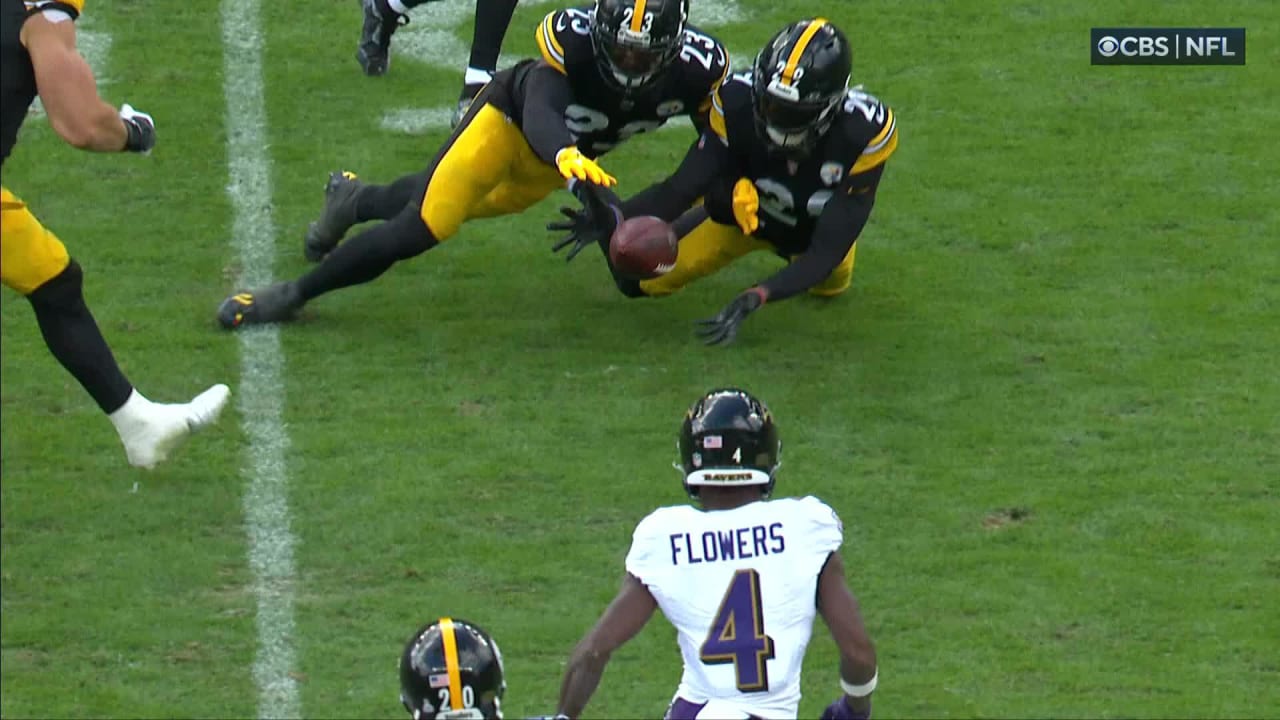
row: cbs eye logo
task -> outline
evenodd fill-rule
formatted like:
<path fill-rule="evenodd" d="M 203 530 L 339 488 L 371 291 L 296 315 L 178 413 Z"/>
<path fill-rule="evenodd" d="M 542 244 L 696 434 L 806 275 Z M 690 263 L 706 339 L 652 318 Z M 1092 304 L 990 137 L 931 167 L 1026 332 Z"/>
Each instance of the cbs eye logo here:
<path fill-rule="evenodd" d="M 1100 55 L 1104 57 L 1113 57 L 1120 51 L 1120 43 L 1114 36 L 1104 36 L 1097 42 L 1097 49 Z"/>

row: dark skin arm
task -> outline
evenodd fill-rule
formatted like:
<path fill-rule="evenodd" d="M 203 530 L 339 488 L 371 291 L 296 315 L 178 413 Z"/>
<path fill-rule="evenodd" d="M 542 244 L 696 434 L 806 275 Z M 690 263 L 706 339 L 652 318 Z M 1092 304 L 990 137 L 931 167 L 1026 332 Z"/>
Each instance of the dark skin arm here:
<path fill-rule="evenodd" d="M 876 654 L 874 645 L 865 628 L 857 601 L 847 584 L 843 562 L 840 554 L 832 552 L 819 577 L 817 595 L 818 611 L 823 618 L 840 652 L 840 676 L 850 684 L 861 685 L 870 681 L 876 671 Z M 846 702 L 856 712 L 870 714 L 871 695 L 857 698 L 845 695 Z"/>
<path fill-rule="evenodd" d="M 573 718 L 579 717 L 596 689 L 612 652 L 634 637 L 650 619 L 657 607 L 656 601 L 643 583 L 628 572 L 619 592 L 598 621 L 576 647 L 568 663 L 562 683 L 557 713 Z"/>

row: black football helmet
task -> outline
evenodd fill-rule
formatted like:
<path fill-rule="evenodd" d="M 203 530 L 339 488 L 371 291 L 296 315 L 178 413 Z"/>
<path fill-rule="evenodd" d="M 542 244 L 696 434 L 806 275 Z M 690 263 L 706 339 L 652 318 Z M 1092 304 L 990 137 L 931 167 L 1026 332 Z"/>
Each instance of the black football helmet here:
<path fill-rule="evenodd" d="M 775 35 L 757 56 L 753 70 L 753 95 L 756 124 L 771 149 L 791 154 L 807 154 L 830 128 L 847 93 L 852 63 L 850 43 L 842 32 L 824 18 L 794 22 Z"/>
<path fill-rule="evenodd" d="M 780 442 L 775 424 L 768 409 L 762 402 L 745 391 L 734 388 L 723 388 L 710 391 L 694 403 L 687 412 L 680 431 L 678 443 L 686 493 L 697 499 L 700 488 L 710 486 L 760 485 L 762 496 L 767 497 L 773 489 L 776 470 L 780 463 Z"/>
<path fill-rule="evenodd" d="M 596 61 L 605 80 L 614 87 L 626 91 L 638 89 L 661 75 L 680 51 L 688 13 L 689 0 L 597 0 L 591 15 L 590 27 Z"/>
<path fill-rule="evenodd" d="M 506 689 L 501 651 L 491 637 L 476 625 L 465 620 L 442 617 L 418 630 L 406 644 L 400 660 L 401 702 L 415 720 L 501 720 L 501 698 Z"/>

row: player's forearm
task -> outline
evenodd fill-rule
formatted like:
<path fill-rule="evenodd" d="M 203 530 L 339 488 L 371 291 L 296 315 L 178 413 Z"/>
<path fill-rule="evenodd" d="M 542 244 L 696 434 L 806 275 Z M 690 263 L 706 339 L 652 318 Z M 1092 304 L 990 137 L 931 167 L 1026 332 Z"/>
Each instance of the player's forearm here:
<path fill-rule="evenodd" d="M 758 285 L 764 290 L 769 301 L 776 302 L 804 292 L 826 280 L 836 269 L 853 244 L 851 237 L 848 242 L 842 243 L 831 242 L 830 246 L 821 248 L 813 247 L 784 268 Z"/>
<path fill-rule="evenodd" d="M 837 195 L 829 201 L 814 231 L 809 249 L 793 262 L 760 284 L 766 291 L 772 303 L 806 291 L 827 279 L 837 268 L 852 248 L 868 219 L 874 203 L 874 191 L 858 195 Z"/>
<path fill-rule="evenodd" d="M 95 98 L 96 104 L 91 110 L 65 118 L 55 119 L 51 114 L 50 121 L 56 132 L 69 144 L 79 149 L 97 152 L 117 152 L 123 150 L 129 135 L 117 110 L 104 102 Z"/>
<path fill-rule="evenodd" d="M 571 659 L 562 682 L 558 712 L 571 718 L 579 718 L 599 684 L 609 657 L 605 654 L 580 648 Z"/>

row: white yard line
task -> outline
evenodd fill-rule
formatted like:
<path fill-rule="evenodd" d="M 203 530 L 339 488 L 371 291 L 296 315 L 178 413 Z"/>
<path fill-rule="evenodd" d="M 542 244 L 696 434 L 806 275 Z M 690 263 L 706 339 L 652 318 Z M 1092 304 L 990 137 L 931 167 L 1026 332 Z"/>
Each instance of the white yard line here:
<path fill-rule="evenodd" d="M 296 718 L 302 716 L 297 683 L 291 674 L 295 671 L 294 583 L 294 545 L 288 501 L 288 471 L 286 460 L 289 440 L 282 417 L 284 401 L 284 361 L 277 329 L 269 326 L 239 330 L 242 367 L 238 401 L 250 445 L 243 472 L 246 482 L 244 507 L 253 592 L 257 602 L 256 622 L 258 646 L 252 672 L 258 691 L 258 718 Z M 227 136 L 228 188 L 234 214 L 231 232 L 242 270 L 237 287 L 258 287 L 271 281 L 275 251 L 275 229 L 272 216 L 271 173 L 263 83 L 263 35 L 260 18 L 260 0 L 223 0 L 221 8 Z"/>

